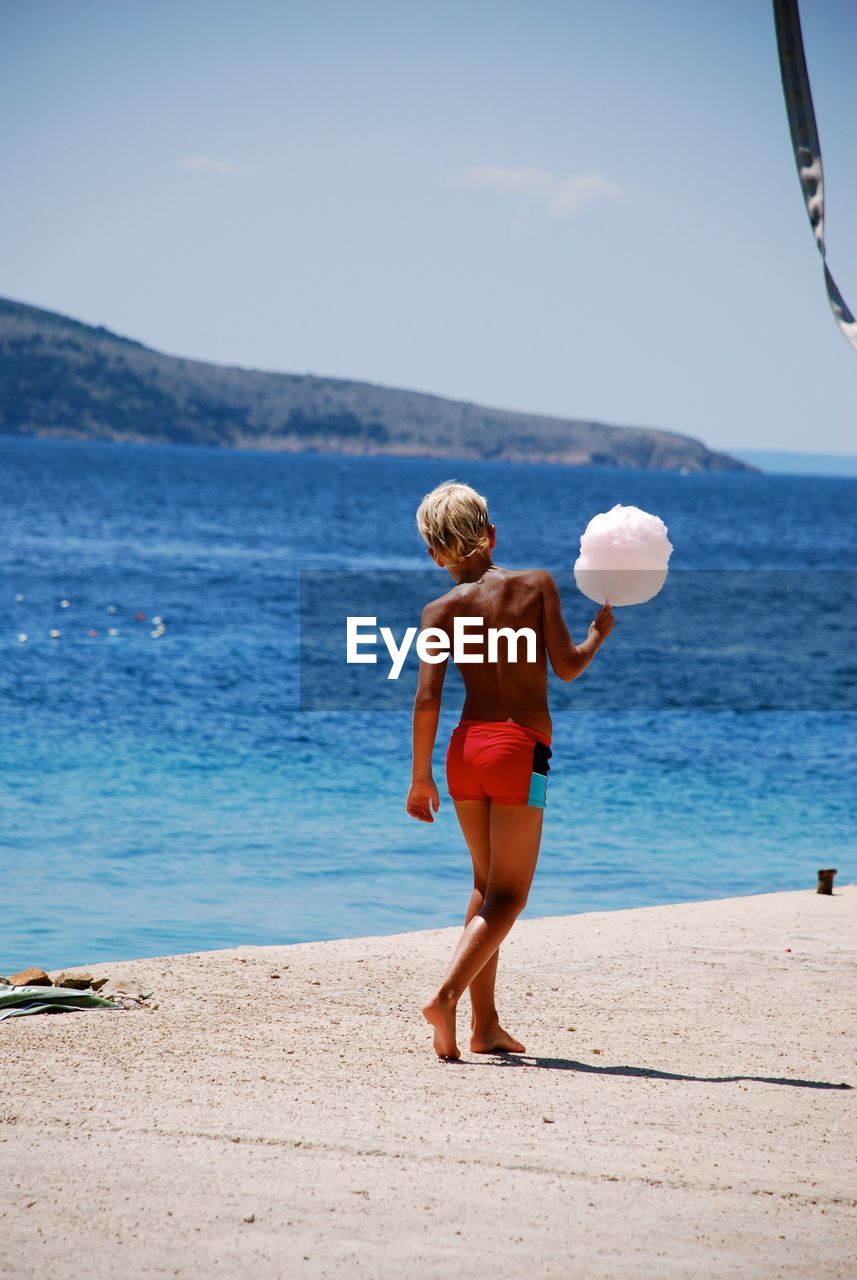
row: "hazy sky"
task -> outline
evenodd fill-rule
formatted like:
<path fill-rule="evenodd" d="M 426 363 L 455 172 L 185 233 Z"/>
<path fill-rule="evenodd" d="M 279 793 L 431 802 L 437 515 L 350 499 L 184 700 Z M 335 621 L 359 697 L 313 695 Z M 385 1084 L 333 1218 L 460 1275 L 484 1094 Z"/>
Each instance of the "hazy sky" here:
<path fill-rule="evenodd" d="M 3 272 L 0 293 L 104 325 L 170 353 L 247 366 L 350 377 L 507 407 L 684 431 L 717 446 L 856 451 L 857 361 L 831 317 L 792 158 L 768 0 L 431 0 L 330 0 L 224 3 L 213 0 L 0 0 L 0 66 Z M 802 18 L 825 165 L 829 262 L 845 298 L 857 310 L 857 148 L 853 90 L 857 68 L 857 5 L 850 0 L 802 0 Z"/>

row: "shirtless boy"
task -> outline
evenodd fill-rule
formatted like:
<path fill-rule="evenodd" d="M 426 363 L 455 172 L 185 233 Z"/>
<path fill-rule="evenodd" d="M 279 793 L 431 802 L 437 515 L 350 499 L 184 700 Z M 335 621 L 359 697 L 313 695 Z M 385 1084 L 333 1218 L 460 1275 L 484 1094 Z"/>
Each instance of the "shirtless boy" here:
<path fill-rule="evenodd" d="M 446 759 L 447 784 L 473 864 L 474 884 L 462 933 L 443 981 L 422 1012 L 434 1029 L 434 1048 L 439 1058 L 452 1061 L 461 1057 L 456 1041 L 456 1008 L 461 995 L 469 988 L 472 1009 L 470 1049 L 474 1053 L 525 1052 L 524 1046 L 500 1025 L 494 995 L 500 945 L 526 904 L 540 847 L 552 727 L 547 701 L 547 661 L 560 680 L 571 681 L 585 670 L 615 624 L 609 604 L 599 610 L 582 645 L 575 645 L 564 622 L 556 583 L 548 571 L 503 569 L 492 562 L 495 534 L 484 499 L 467 485 L 447 481 L 425 497 L 417 511 L 417 524 L 432 559 L 451 574 L 456 586 L 423 609 L 421 628 L 438 628 L 451 637 L 456 617 L 482 618 L 485 628 L 531 629 L 535 636 L 535 661 L 530 661 L 523 640 L 517 645 L 517 661 L 510 661 L 512 645 L 501 638 L 490 662 L 474 641 L 468 640 L 469 662 L 458 664 L 466 691 L 462 717 L 451 738 Z M 440 803 L 431 767 L 447 661 L 421 663 L 413 713 L 413 771 L 406 811 L 416 819 L 431 823 Z"/>

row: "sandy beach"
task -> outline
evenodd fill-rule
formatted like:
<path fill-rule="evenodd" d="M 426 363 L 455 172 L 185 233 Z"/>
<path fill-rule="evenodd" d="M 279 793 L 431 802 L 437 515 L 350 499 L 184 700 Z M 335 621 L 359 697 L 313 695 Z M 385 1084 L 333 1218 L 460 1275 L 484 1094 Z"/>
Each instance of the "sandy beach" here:
<path fill-rule="evenodd" d="M 283 947 L 254 947 L 95 966 L 94 973 L 129 975 L 153 992 L 151 1011 L 88 1011 L 0 1022 L 3 1067 L 0 1082 L 0 1275 L 48 1280 L 70 1277 L 443 1277 L 708 1278 L 853 1278 L 857 1273 L 857 1053 L 857 885 L 845 885 L 831 897 L 799 892 L 519 922 L 502 951 L 499 1012 L 529 1050 L 524 1058 L 481 1057 L 468 1052 L 465 1001 L 459 1015 L 460 1064 L 437 1062 L 418 1007 L 443 972 L 457 929 Z"/>

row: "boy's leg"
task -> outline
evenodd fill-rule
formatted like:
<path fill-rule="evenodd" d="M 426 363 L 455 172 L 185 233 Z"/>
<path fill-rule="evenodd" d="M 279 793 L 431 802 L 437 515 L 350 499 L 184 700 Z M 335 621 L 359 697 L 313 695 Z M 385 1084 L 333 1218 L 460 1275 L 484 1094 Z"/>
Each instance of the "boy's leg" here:
<path fill-rule="evenodd" d="M 460 996 L 495 953 L 526 903 L 537 860 L 542 829 L 543 809 L 526 806 L 504 806 L 491 804 L 489 831 L 491 855 L 483 905 L 466 925 L 455 951 L 447 974 L 436 995 L 424 1009 L 425 1015 L 435 1028 L 435 1049 L 440 1057 L 459 1057 L 455 1038 L 455 1012 Z"/>
<path fill-rule="evenodd" d="M 457 817 L 472 860 L 474 883 L 464 920 L 466 926 L 483 905 L 490 860 L 490 800 L 486 799 L 453 801 Z M 493 1010 L 494 986 L 489 969 L 496 976 L 496 955 L 484 968 L 469 988 L 473 1008 L 472 1027 L 478 1013 L 485 1021 Z"/>
<path fill-rule="evenodd" d="M 472 1009 L 471 1026 L 471 1050 L 475 1052 L 505 1051 L 510 1052 L 524 1052 L 524 1046 L 500 1026 L 495 1001 L 495 988 L 500 949 L 498 948 L 470 984 L 469 989 Z M 473 862 L 474 885 L 465 917 L 465 926 L 482 909 L 490 862 L 490 800 L 454 801 L 457 816 Z"/>

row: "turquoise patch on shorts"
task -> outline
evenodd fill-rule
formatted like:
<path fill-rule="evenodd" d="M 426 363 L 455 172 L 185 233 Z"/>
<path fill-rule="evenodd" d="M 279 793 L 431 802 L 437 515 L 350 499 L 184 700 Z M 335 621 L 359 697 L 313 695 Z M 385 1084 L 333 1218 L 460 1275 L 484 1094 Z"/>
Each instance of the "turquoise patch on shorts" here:
<path fill-rule="evenodd" d="M 534 772 L 531 777 L 528 797 L 526 803 L 529 807 L 545 808 L 546 804 L 546 794 L 547 776 Z"/>

